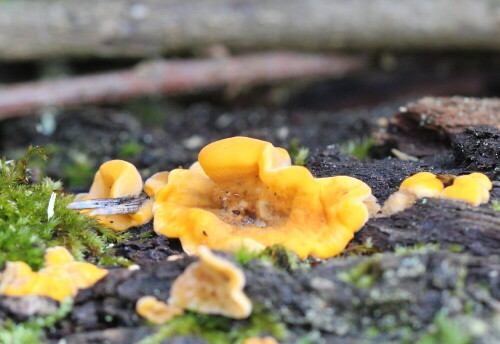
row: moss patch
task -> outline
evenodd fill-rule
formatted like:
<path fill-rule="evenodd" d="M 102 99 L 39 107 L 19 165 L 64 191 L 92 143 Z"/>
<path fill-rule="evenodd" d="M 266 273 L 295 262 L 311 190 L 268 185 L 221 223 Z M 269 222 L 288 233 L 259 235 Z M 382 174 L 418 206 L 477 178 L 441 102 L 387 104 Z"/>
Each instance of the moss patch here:
<path fill-rule="evenodd" d="M 270 261 L 276 267 L 289 271 L 299 269 L 306 269 L 310 267 L 310 262 L 307 260 L 302 260 L 292 251 L 280 245 L 274 245 L 268 247 L 262 251 L 257 253 L 242 249 L 236 253 L 235 258 L 238 263 L 242 265 L 247 265 L 251 261 L 255 259 L 260 259 Z"/>
<path fill-rule="evenodd" d="M 57 321 L 63 318 L 71 311 L 73 303 L 73 298 L 66 298 L 61 304 L 57 312 L 48 316 L 34 318 L 29 321 L 17 324 L 10 320 L 7 320 L 0 329 L 0 343 L 11 344 L 40 344 L 44 343 L 44 328 L 49 328 L 55 325 Z"/>
<path fill-rule="evenodd" d="M 472 343 L 472 337 L 459 325 L 449 317 L 447 316 L 445 311 L 441 311 L 436 316 L 430 329 L 430 331 L 419 339 L 415 344 L 468 344 Z"/>
<path fill-rule="evenodd" d="M 47 178 L 38 183 L 31 182 L 28 170 L 29 157 L 35 153 L 45 158 L 44 152 L 35 148 L 29 148 L 25 156 L 21 160 L 7 162 L 4 158 L 0 163 L 0 248 L 0 268 L 4 265 L 6 261 L 25 261 L 34 269 L 39 269 L 42 265 L 44 252 L 49 247 L 60 245 L 68 248 L 77 260 L 82 260 L 86 253 L 96 256 L 102 255 L 108 243 L 123 240 L 124 234 L 112 231 L 103 227 L 95 219 L 65 208 L 74 198 L 61 192 L 61 184 Z M 53 215 L 49 218 L 49 201 L 53 192 L 56 196 L 53 211 Z"/>
<path fill-rule="evenodd" d="M 500 201 L 496 200 L 493 200 L 491 204 L 491 208 L 496 211 L 500 211 Z"/>
<path fill-rule="evenodd" d="M 355 157 L 361 161 L 365 160 L 369 157 L 369 153 L 372 146 L 373 146 L 374 141 L 373 137 L 361 140 L 354 140 L 345 142 L 339 145 L 339 149 L 342 154 L 347 154 L 351 155 Z"/>
<path fill-rule="evenodd" d="M 174 335 L 190 335 L 199 336 L 214 344 L 242 344 L 246 338 L 257 336 L 270 335 L 278 339 L 286 338 L 287 332 L 285 325 L 281 323 L 272 315 L 264 311 L 262 307 L 255 307 L 254 311 L 248 319 L 244 320 L 234 320 L 220 316 L 208 315 L 204 315 L 191 312 L 179 317 L 175 318 L 168 323 L 158 327 L 158 331 L 154 334 L 140 341 L 139 344 L 150 344 L 163 343 L 168 338 Z"/>
<path fill-rule="evenodd" d="M 309 153 L 309 148 L 305 147 L 299 145 L 299 141 L 296 139 L 292 139 L 290 142 L 287 150 L 289 154 L 294 165 L 297 165 L 304 166 Z"/>

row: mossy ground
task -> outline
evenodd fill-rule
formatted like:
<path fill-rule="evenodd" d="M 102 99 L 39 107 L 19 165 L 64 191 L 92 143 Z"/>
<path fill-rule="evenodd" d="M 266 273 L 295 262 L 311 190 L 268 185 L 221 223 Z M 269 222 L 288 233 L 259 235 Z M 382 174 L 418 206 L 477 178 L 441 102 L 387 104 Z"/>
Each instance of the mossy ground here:
<path fill-rule="evenodd" d="M 53 314 L 43 317 L 37 317 L 25 322 L 19 323 L 15 323 L 9 319 L 8 319 L 0 329 L 0 343 L 9 344 L 43 344 L 44 329 L 53 327 L 59 320 L 63 318 L 71 311 L 73 303 L 73 298 L 67 298 L 61 303 L 57 312 Z"/>
<path fill-rule="evenodd" d="M 262 307 L 257 306 L 250 317 L 246 320 L 238 321 L 220 316 L 208 315 L 204 315 L 191 312 L 179 317 L 177 317 L 165 325 L 159 326 L 156 333 L 142 340 L 139 344 L 149 344 L 164 343 L 166 339 L 174 335 L 191 335 L 200 336 L 211 343 L 218 344 L 224 344 L 228 343 L 239 344 L 243 344 L 244 340 L 250 337 L 257 337 L 269 335 L 279 339 L 284 339 L 287 335 L 287 330 L 284 324 L 280 323 L 276 317 L 264 311 Z"/>
<path fill-rule="evenodd" d="M 104 228 L 95 219 L 65 208 L 75 197 L 61 192 L 61 184 L 47 178 L 34 184 L 30 179 L 28 169 L 29 159 L 35 152 L 44 157 L 44 152 L 34 148 L 30 148 L 24 157 L 16 161 L 10 161 L 2 160 L 0 167 L 0 248 L 0 268 L 8 261 L 26 261 L 33 269 L 38 269 L 42 266 L 45 250 L 49 247 L 60 245 L 68 248 L 77 260 L 82 260 L 86 254 L 96 258 L 103 255 L 108 244 L 122 239 L 123 234 Z M 49 199 L 55 193 L 55 201 L 53 209 L 53 215 L 49 217 Z"/>

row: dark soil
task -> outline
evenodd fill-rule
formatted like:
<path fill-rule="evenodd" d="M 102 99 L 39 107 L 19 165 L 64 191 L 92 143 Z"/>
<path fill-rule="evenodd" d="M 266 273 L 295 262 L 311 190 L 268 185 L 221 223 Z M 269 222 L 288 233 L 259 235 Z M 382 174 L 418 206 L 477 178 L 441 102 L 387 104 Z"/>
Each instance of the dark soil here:
<path fill-rule="evenodd" d="M 152 126 L 144 125 L 128 111 L 89 109 L 59 115 L 56 119 L 57 123 L 53 133 L 46 135 L 40 133 L 42 125 L 38 116 L 33 116 L 7 121 L 2 126 L 0 144 L 4 154 L 22 151 L 28 144 L 45 146 L 53 156 L 49 163 L 48 175 L 71 182 L 67 168 L 84 163 L 94 172 L 102 162 L 115 158 L 122 158 L 133 163 L 147 176 L 158 171 L 169 170 L 180 166 L 187 167 L 196 160 L 198 151 L 207 144 L 216 140 L 236 135 L 247 136 L 267 140 L 278 146 L 288 148 L 291 142 L 313 149 L 333 144 L 362 139 L 370 136 L 379 119 L 393 114 L 388 105 L 384 105 L 371 109 L 364 108 L 334 112 L 310 112 L 303 110 L 270 110 L 261 108 L 229 111 L 206 105 L 196 105 L 182 112 L 171 113 L 162 123 Z M 133 142 L 138 148 L 137 152 L 126 153 L 123 148 Z M 89 179 L 79 186 L 88 187 Z M 392 104 L 392 108 L 397 108 L 398 104 Z"/>

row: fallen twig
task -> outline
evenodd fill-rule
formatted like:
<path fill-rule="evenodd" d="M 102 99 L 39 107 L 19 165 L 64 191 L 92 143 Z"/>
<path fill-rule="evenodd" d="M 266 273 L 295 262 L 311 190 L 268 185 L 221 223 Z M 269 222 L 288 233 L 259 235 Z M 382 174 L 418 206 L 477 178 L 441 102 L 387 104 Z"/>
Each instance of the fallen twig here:
<path fill-rule="evenodd" d="M 73 105 L 110 102 L 153 94 L 176 94 L 211 89 L 223 86 L 229 86 L 266 83 L 305 77 L 325 77 L 340 76 L 363 67 L 364 61 L 358 57 L 336 56 L 326 56 L 286 53 L 265 53 L 237 57 L 189 60 L 169 60 L 148 62 L 130 70 L 48 81 L 32 82 L 0 88 L 0 119 L 31 113 L 44 107 Z"/>

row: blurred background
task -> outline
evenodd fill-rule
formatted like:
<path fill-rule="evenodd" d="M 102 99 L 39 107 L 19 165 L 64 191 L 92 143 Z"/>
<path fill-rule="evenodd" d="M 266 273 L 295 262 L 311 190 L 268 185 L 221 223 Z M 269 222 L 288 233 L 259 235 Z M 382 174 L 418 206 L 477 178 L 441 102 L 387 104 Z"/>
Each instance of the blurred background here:
<path fill-rule="evenodd" d="M 21 156 L 29 145 L 42 145 L 51 158 L 48 163 L 40 164 L 36 173 L 62 179 L 68 189 L 77 191 L 87 188 L 98 166 L 108 159 L 119 158 L 133 162 L 146 177 L 158 171 L 187 166 L 196 160 L 198 150 L 211 141 L 229 136 L 242 135 L 264 139 L 286 148 L 294 155 L 304 146 L 311 152 L 335 145 L 361 159 L 369 157 L 374 133 L 385 129 L 389 118 L 408 102 L 426 96 L 498 97 L 500 92 L 500 3 L 496 0 L 321 0 L 309 1 L 301 0 L 84 0 L 1 0 L 0 5 L 0 155 L 12 160 Z"/>

